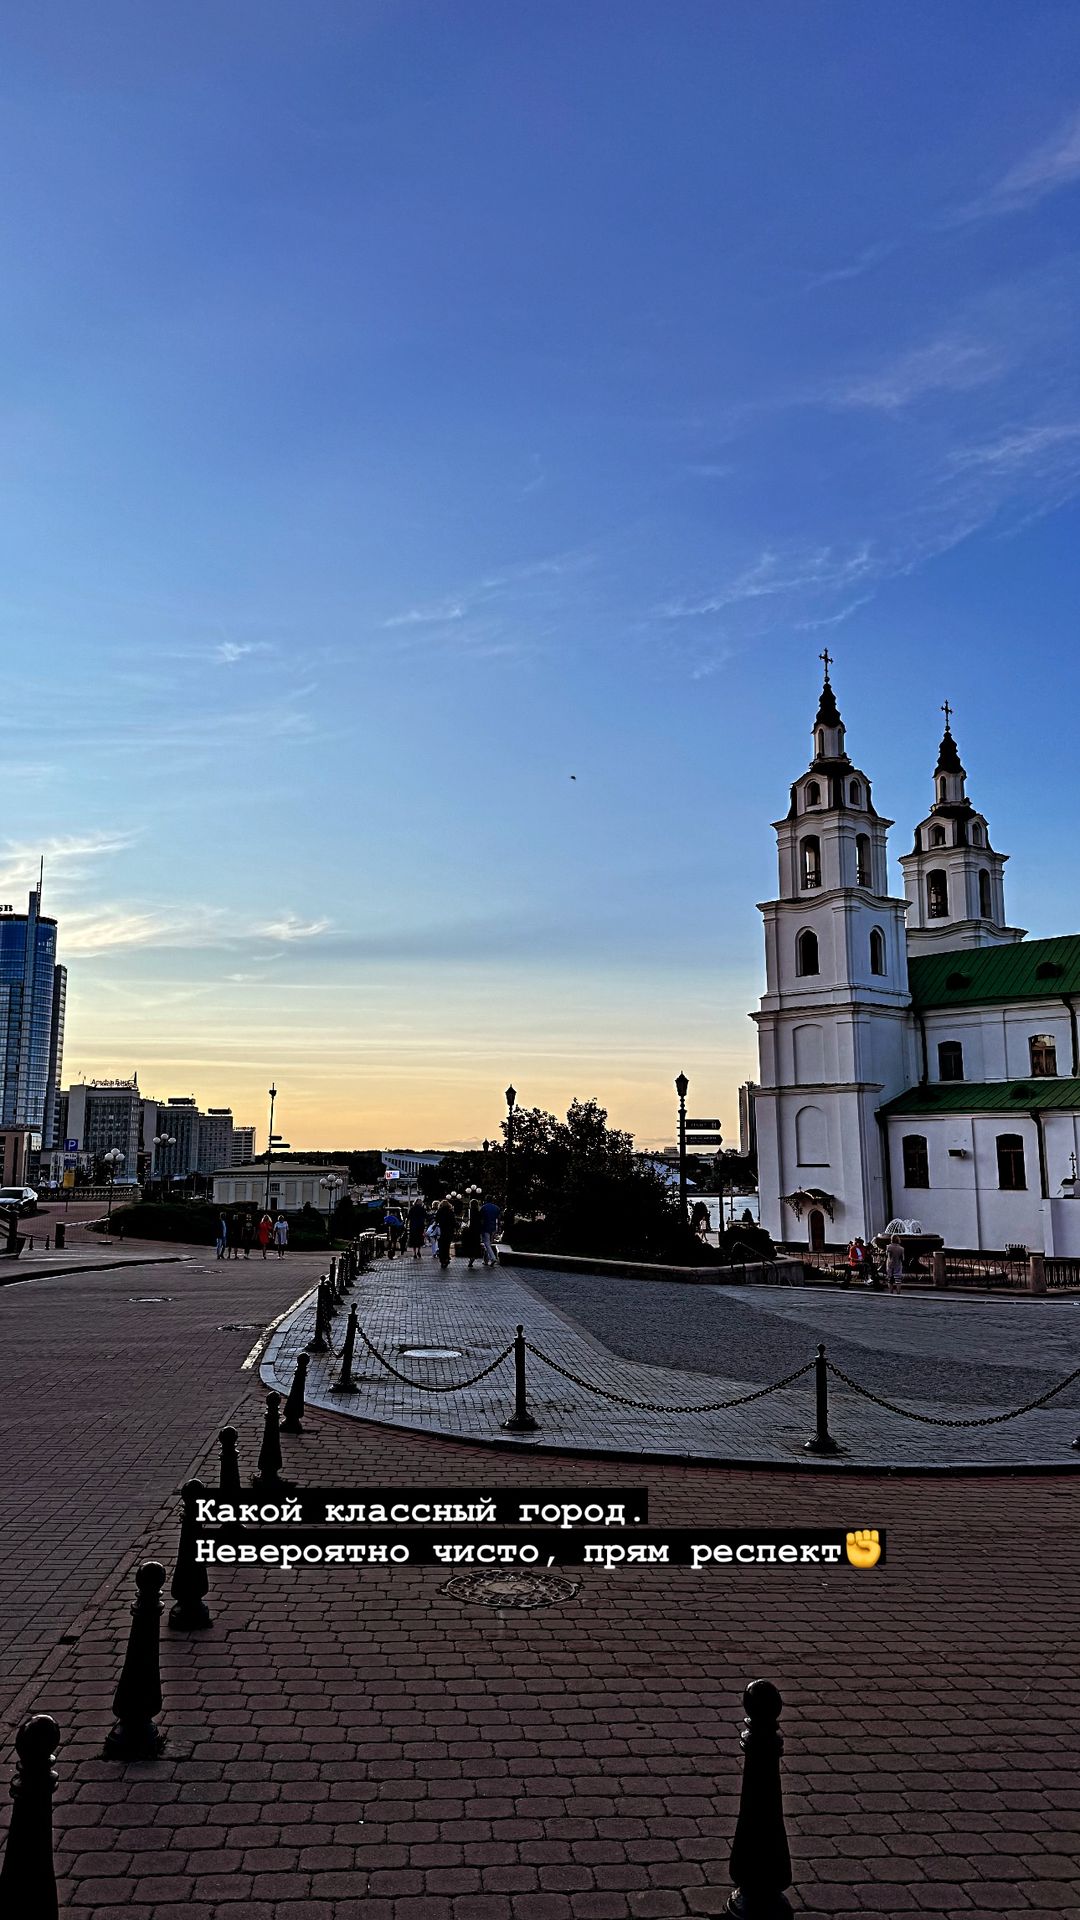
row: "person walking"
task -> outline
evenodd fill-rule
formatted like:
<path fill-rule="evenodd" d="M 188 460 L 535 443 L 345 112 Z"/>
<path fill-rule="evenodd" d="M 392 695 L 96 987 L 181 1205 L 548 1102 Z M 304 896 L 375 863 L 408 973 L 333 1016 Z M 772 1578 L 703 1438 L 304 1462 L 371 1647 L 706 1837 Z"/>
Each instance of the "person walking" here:
<path fill-rule="evenodd" d="M 384 1218 L 384 1226 L 386 1233 L 388 1257 L 393 1260 L 398 1250 L 398 1245 L 403 1229 L 403 1222 L 401 1214 L 395 1205 L 390 1205 Z"/>
<path fill-rule="evenodd" d="M 250 1258 L 250 1254 L 255 1242 L 255 1224 L 253 1216 L 249 1213 L 244 1216 L 242 1232 L 242 1244 L 245 1261 Z"/>
<path fill-rule="evenodd" d="M 241 1217 L 237 1211 L 230 1215 L 228 1222 L 227 1248 L 226 1257 L 234 1260 L 239 1258 L 243 1230 Z"/>
<path fill-rule="evenodd" d="M 897 1236 L 893 1234 L 887 1245 L 885 1261 L 885 1275 L 889 1291 L 898 1293 L 902 1292 L 904 1261 L 904 1251 L 903 1244 Z"/>
<path fill-rule="evenodd" d="M 453 1249 L 453 1245 L 457 1224 L 455 1210 L 450 1197 L 446 1195 L 437 1210 L 436 1219 L 438 1234 L 438 1255 L 439 1263 L 444 1272 L 449 1268 Z"/>
<path fill-rule="evenodd" d="M 493 1267 L 499 1265 L 495 1244 L 495 1240 L 501 1217 L 500 1209 L 489 1195 L 484 1201 L 480 1210 L 480 1222 L 481 1244 L 485 1267 Z"/>
<path fill-rule="evenodd" d="M 273 1240 L 279 1258 L 283 1258 L 287 1247 L 289 1234 L 288 1224 L 283 1214 L 279 1213 L 273 1227 Z"/>
<path fill-rule="evenodd" d="M 269 1214 L 264 1212 L 259 1221 L 257 1232 L 257 1236 L 261 1252 L 261 1258 L 266 1261 L 268 1249 L 273 1237 L 273 1223 Z"/>
<path fill-rule="evenodd" d="M 439 1232 L 438 1215 L 435 1211 L 428 1222 L 425 1232 L 425 1239 L 434 1257 L 438 1259 L 438 1248 Z"/>
<path fill-rule="evenodd" d="M 415 1260 L 421 1260 L 427 1219 L 426 1209 L 422 1200 L 416 1198 L 409 1208 L 407 1219 L 407 1244 Z"/>
<path fill-rule="evenodd" d="M 217 1223 L 215 1246 L 217 1259 L 222 1261 L 225 1257 L 228 1237 L 228 1224 L 223 1211 Z"/>
<path fill-rule="evenodd" d="M 482 1257 L 481 1206 L 479 1196 L 472 1196 L 469 1201 L 467 1215 L 463 1228 L 461 1242 L 461 1250 L 467 1257 L 468 1270 L 473 1270 L 476 1260 Z"/>

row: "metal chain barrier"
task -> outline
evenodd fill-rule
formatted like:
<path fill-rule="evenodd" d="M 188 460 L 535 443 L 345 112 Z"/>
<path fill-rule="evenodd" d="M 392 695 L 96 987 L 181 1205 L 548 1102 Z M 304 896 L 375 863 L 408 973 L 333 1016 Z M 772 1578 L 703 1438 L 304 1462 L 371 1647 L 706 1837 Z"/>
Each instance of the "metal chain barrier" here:
<path fill-rule="evenodd" d="M 602 1398 L 637 1410 L 685 1414 L 726 1410 L 758 1400 L 791 1384 L 813 1369 L 815 1362 L 811 1360 L 787 1376 L 765 1387 L 732 1399 L 697 1405 L 679 1405 L 638 1401 L 607 1390 L 565 1368 L 527 1341 L 527 1350 L 557 1373 Z"/>
<path fill-rule="evenodd" d="M 393 1376 L 404 1383 L 419 1390 L 437 1393 L 459 1391 L 474 1385 L 491 1373 L 514 1352 L 513 1342 L 498 1355 L 496 1359 L 472 1377 L 463 1381 L 436 1383 L 422 1382 L 403 1373 L 384 1357 L 368 1337 L 363 1328 L 358 1326 L 357 1330 L 361 1340 L 376 1360 Z"/>
<path fill-rule="evenodd" d="M 1045 1393 L 1014 1410 L 989 1416 L 954 1419 L 924 1415 L 896 1405 L 857 1383 L 832 1362 L 827 1360 L 826 1364 L 830 1372 L 857 1394 L 888 1411 L 917 1422 L 951 1428 L 976 1428 L 1010 1421 L 1043 1406 L 1080 1377 L 1080 1367 Z"/>

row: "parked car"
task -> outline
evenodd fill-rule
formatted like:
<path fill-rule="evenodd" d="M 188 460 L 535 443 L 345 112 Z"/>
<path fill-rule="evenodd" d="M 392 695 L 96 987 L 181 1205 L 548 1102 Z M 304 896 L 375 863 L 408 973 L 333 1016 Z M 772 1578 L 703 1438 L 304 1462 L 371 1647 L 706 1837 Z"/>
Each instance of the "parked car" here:
<path fill-rule="evenodd" d="M 34 1188 L 23 1186 L 0 1187 L 0 1209 L 15 1210 L 20 1216 L 36 1213 L 38 1196 Z"/>

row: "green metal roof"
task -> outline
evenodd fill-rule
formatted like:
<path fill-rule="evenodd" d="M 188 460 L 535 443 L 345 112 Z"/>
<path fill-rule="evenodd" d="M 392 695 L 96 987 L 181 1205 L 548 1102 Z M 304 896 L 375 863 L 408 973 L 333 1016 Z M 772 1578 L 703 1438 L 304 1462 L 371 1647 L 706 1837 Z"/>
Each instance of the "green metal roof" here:
<path fill-rule="evenodd" d="M 980 1083 L 968 1082 L 933 1083 L 908 1090 L 880 1110 L 886 1115 L 923 1114 L 973 1114 L 983 1112 L 1029 1113 L 1033 1110 L 1080 1109 L 1080 1077 L 1061 1077 L 1009 1082 Z"/>
<path fill-rule="evenodd" d="M 909 960 L 909 982 L 915 1010 L 1045 998 L 1058 998 L 1070 993 L 1080 994 L 1080 934 L 1048 939 L 916 957 Z"/>

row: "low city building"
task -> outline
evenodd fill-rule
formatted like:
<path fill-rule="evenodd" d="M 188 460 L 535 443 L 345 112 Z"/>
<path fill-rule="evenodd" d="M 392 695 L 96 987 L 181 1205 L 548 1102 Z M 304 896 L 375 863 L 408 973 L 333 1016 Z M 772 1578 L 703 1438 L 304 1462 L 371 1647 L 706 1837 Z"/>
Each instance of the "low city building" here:
<path fill-rule="evenodd" d="M 335 1193 L 335 1206 L 349 1191 L 349 1171 L 347 1165 L 306 1165 L 284 1161 L 270 1165 L 269 1208 L 272 1212 L 292 1212 L 309 1205 L 321 1213 L 328 1213 L 330 1206 L 328 1190 L 320 1183 L 329 1176 L 337 1176 L 341 1183 Z M 225 1207 L 248 1206 L 262 1210 L 267 1206 L 267 1166 L 265 1160 L 239 1168 L 227 1167 L 216 1170 L 213 1175 L 213 1201 Z"/>
<path fill-rule="evenodd" d="M 384 1150 L 382 1154 L 383 1165 L 386 1172 L 397 1175 L 410 1182 L 415 1182 L 422 1168 L 434 1168 L 440 1165 L 444 1157 L 443 1153 L 435 1152 L 398 1149 L 400 1150 Z"/>

